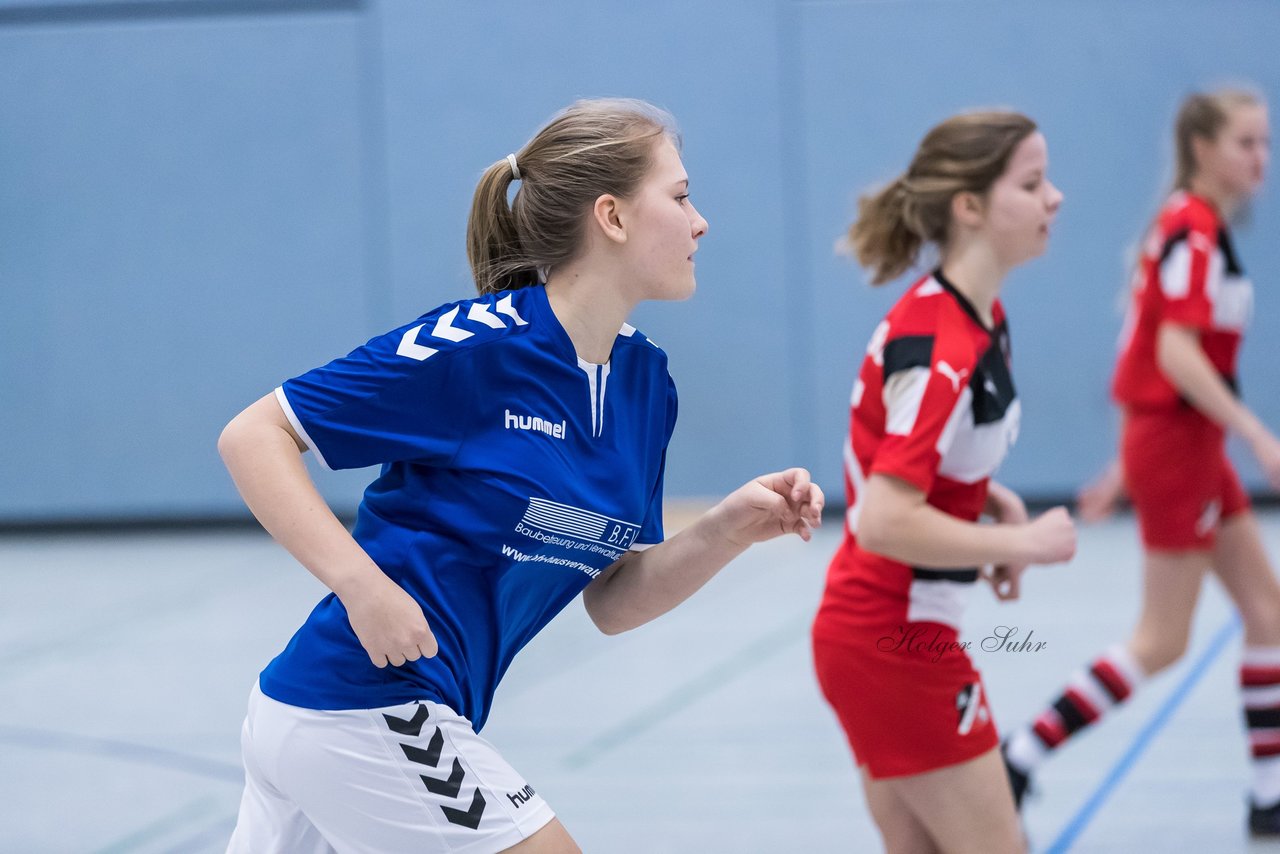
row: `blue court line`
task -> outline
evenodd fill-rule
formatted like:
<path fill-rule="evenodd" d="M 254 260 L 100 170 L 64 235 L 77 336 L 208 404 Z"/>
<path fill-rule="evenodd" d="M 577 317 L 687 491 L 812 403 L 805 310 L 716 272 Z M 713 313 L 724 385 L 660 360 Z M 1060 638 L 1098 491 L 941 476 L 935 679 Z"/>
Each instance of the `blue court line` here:
<path fill-rule="evenodd" d="M 0 743 L 65 753 L 109 757 L 139 764 L 157 766 L 231 783 L 243 784 L 243 771 L 240 765 L 205 758 L 167 749 L 126 741 L 0 724 Z"/>
<path fill-rule="evenodd" d="M 1064 854 L 1083 832 L 1110 796 L 1160 731 L 1169 721 L 1222 651 L 1240 630 L 1242 621 L 1235 614 L 1217 631 L 1207 646 L 1193 664 L 1090 796 L 1045 850 L 1045 854 Z"/>
<path fill-rule="evenodd" d="M 237 823 L 237 815 L 233 813 L 221 817 L 205 828 L 176 842 L 159 854 L 192 854 L 196 852 L 213 852 L 219 854 L 224 851 Z"/>
<path fill-rule="evenodd" d="M 808 640 L 807 628 L 812 619 L 812 610 L 808 609 L 800 615 L 791 619 L 732 653 L 668 692 L 656 701 L 591 739 L 565 756 L 563 762 L 567 768 L 577 770 L 586 766 L 603 754 L 628 742 L 681 713 L 699 700 L 721 688 L 797 641 Z"/>
<path fill-rule="evenodd" d="M 128 854 L 141 849 L 148 844 L 171 833 L 176 829 L 180 829 L 190 825 L 193 820 L 205 817 L 217 809 L 217 800 L 211 797 L 203 797 L 187 804 L 155 820 L 151 824 L 101 848 L 96 849 L 92 854 Z M 194 850 L 188 847 L 187 851 Z"/>

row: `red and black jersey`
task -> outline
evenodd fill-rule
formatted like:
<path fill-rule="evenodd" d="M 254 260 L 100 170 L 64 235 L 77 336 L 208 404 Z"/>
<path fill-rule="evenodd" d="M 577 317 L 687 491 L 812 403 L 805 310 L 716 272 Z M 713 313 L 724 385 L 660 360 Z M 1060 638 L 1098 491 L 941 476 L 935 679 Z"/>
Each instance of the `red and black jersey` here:
<path fill-rule="evenodd" d="M 874 473 L 900 478 L 923 491 L 929 504 L 960 519 L 976 521 L 985 505 L 988 482 L 1017 437 L 1021 409 L 1010 372 L 1010 340 L 1002 306 L 997 301 L 993 310 L 994 328 L 987 328 L 969 301 L 938 271 L 914 284 L 875 330 L 852 394 L 850 433 L 844 449 L 847 505 L 845 537 L 828 574 L 827 588 L 816 628 L 881 627 L 926 621 L 958 629 L 965 596 L 978 576 L 977 567 L 963 571 L 916 568 L 861 549 L 856 541 L 865 481 Z"/>
<path fill-rule="evenodd" d="M 1179 191 L 1166 202 L 1146 239 L 1132 289 L 1132 299 L 1121 342 L 1121 349 L 1112 388 L 1114 398 L 1125 407 L 1149 409 L 1171 408 L 1183 404 L 1179 393 L 1160 370 L 1155 356 L 1159 325 L 1165 321 L 1198 329 L 1201 346 L 1216 370 L 1233 389 L 1237 389 L 1237 357 L 1242 335 L 1252 313 L 1253 291 L 1234 251 L 1228 230 L 1212 205 L 1203 198 Z"/>

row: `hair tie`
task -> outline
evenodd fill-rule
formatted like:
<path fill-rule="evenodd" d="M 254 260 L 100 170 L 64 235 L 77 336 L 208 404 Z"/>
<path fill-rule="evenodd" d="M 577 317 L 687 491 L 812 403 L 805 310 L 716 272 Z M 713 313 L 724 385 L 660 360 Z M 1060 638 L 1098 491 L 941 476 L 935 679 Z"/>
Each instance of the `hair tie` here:
<path fill-rule="evenodd" d="M 506 159 L 511 169 L 513 180 L 521 180 L 521 174 L 517 164 L 517 162 L 515 154 L 507 154 Z"/>

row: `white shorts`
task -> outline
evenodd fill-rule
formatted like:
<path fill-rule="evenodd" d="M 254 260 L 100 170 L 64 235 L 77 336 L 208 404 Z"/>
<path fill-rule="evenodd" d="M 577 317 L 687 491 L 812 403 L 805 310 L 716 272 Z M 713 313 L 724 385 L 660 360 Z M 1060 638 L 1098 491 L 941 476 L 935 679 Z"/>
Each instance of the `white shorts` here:
<path fill-rule="evenodd" d="M 446 706 L 428 701 L 370 710 L 317 711 L 286 705 L 265 696 L 255 683 L 241 735 L 246 784 L 228 854 L 332 854 L 401 854 L 405 852 L 456 852 L 492 854 L 519 843 L 555 818 L 552 809 L 468 722 Z"/>

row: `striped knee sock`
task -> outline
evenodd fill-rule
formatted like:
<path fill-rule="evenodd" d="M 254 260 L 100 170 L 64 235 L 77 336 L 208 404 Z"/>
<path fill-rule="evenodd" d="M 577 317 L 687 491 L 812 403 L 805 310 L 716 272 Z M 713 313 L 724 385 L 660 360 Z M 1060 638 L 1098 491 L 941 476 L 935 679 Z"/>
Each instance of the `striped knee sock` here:
<path fill-rule="evenodd" d="M 1280 803 L 1280 646 L 1246 646 L 1243 651 L 1240 676 L 1245 719 L 1252 757 L 1253 775 L 1251 794 L 1255 805 L 1265 807 Z"/>
<path fill-rule="evenodd" d="M 1041 713 L 1032 724 L 1021 728 L 1010 737 L 1006 753 L 1008 760 L 1025 773 L 1033 771 L 1046 756 L 1082 729 L 1094 723 L 1111 708 L 1124 702 L 1147 677 L 1125 647 L 1116 645 L 1072 677 L 1063 694 Z"/>

